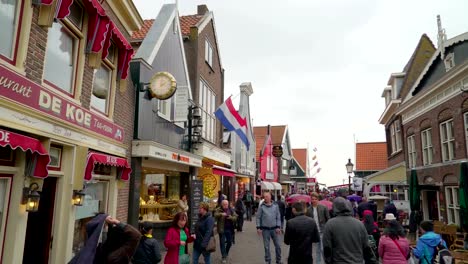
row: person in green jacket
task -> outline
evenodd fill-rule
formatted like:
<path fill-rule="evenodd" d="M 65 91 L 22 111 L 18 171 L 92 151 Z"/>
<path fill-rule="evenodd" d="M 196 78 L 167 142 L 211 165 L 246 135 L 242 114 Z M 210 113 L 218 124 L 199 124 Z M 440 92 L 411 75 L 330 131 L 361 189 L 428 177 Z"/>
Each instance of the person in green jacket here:
<path fill-rule="evenodd" d="M 232 245 L 234 230 L 235 223 L 237 220 L 237 215 L 233 209 L 229 205 L 229 200 L 222 200 L 221 207 L 217 208 L 214 214 L 215 218 L 217 222 L 217 230 L 219 235 L 220 247 L 222 258 L 222 263 L 227 263 L 227 258 L 230 249 Z"/>

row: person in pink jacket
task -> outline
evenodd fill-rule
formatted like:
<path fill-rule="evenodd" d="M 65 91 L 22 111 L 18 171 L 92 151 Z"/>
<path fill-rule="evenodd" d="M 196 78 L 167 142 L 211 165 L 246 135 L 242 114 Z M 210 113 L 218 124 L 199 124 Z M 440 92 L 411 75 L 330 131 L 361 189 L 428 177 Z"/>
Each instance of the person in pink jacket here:
<path fill-rule="evenodd" d="M 397 220 L 393 220 L 389 222 L 387 227 L 384 231 L 383 235 L 380 239 L 378 250 L 379 255 L 382 260 L 382 264 L 406 264 L 410 256 L 410 250 L 409 243 L 405 236 L 405 233 L 403 228 Z"/>

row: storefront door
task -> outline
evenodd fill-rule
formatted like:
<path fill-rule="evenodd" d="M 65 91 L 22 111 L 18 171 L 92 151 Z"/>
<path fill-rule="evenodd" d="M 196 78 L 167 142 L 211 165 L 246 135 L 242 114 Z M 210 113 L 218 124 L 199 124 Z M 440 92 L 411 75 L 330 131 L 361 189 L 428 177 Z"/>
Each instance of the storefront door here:
<path fill-rule="evenodd" d="M 30 213 L 29 212 L 23 258 L 23 264 L 47 264 L 49 260 L 49 255 L 52 245 L 52 230 L 56 188 L 57 178 L 53 177 L 48 177 L 44 179 L 39 206 L 38 212 Z"/>
<path fill-rule="evenodd" d="M 427 191 L 422 191 L 423 207 L 423 214 L 424 220 L 435 220 L 439 221 L 439 202 L 438 197 L 439 193 L 438 191 L 430 190 L 425 190 Z"/>

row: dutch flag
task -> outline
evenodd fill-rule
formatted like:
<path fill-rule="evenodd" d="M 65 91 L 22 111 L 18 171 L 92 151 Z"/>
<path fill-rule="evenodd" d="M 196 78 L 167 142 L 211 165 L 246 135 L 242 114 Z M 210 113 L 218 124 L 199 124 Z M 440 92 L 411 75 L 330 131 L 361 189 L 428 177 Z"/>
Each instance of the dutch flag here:
<path fill-rule="evenodd" d="M 247 137 L 247 123 L 246 118 L 242 118 L 234 107 L 232 103 L 231 97 L 229 97 L 224 103 L 220 105 L 218 109 L 214 112 L 215 116 L 219 119 L 222 125 L 229 131 L 235 131 L 235 132 L 246 146 L 248 151 L 250 145 L 249 141 Z"/>

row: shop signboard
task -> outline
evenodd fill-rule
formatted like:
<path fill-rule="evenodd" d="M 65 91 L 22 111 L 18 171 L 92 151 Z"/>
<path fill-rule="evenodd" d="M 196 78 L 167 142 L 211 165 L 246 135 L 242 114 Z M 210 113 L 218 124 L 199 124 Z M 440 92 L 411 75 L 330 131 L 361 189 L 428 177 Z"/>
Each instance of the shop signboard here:
<path fill-rule="evenodd" d="M 191 211 L 191 221 L 190 230 L 194 231 L 195 225 L 198 220 L 198 212 L 200 203 L 203 202 L 203 181 L 201 180 L 193 180 L 192 183 L 192 192 L 191 207 L 190 205 Z"/>

